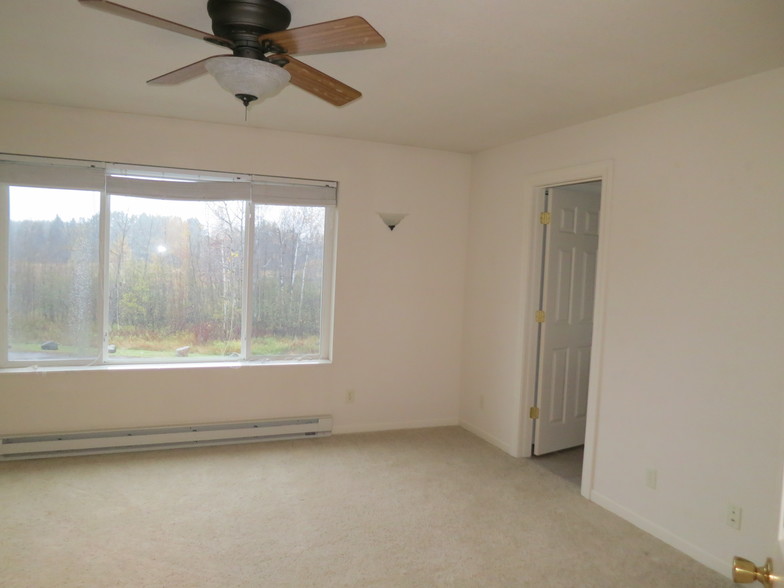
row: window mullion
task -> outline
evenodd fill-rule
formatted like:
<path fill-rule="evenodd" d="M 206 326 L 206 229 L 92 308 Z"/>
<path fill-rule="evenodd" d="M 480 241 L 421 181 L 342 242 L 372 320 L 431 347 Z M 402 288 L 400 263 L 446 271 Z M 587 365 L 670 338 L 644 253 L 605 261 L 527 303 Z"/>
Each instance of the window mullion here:
<path fill-rule="evenodd" d="M 100 207 L 99 246 L 99 281 L 98 310 L 101 345 L 97 357 L 99 363 L 106 363 L 109 340 L 109 283 L 108 279 L 110 259 L 110 225 L 111 213 L 110 200 L 105 186 L 101 193 Z"/>
<path fill-rule="evenodd" d="M 335 237 L 337 211 L 335 206 L 325 207 L 323 266 L 322 265 L 321 314 L 320 337 L 320 351 L 321 359 L 332 359 L 332 330 L 334 321 L 333 308 L 334 287 L 336 275 L 335 252 L 337 243 Z"/>
<path fill-rule="evenodd" d="M 9 313 L 9 290 L 10 286 L 9 265 L 10 239 L 10 200 L 8 184 L 0 184 L 0 270 L 2 289 L 0 296 L 0 347 L 2 351 L 0 355 L 0 365 L 8 365 L 8 343 L 9 325 L 8 321 Z"/>
<path fill-rule="evenodd" d="M 255 207 L 252 201 L 246 201 L 244 240 L 244 265 L 242 275 L 243 283 L 242 306 L 241 349 L 241 354 L 243 359 L 250 359 L 252 353 L 251 348 L 252 326 L 252 307 L 251 303 L 253 286 L 252 279 L 254 231 L 255 225 Z"/>

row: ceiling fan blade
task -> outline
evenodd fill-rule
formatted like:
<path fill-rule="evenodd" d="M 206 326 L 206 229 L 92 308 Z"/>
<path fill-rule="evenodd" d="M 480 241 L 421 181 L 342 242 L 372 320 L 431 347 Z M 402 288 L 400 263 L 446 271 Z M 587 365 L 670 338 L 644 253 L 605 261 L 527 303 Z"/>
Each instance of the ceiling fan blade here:
<path fill-rule="evenodd" d="M 283 67 L 291 74 L 291 83 L 308 92 L 336 106 L 341 106 L 358 98 L 362 95 L 360 92 L 312 67 L 287 55 L 288 64 Z"/>
<path fill-rule="evenodd" d="M 212 56 L 193 63 L 167 73 L 147 81 L 148 84 L 157 85 L 174 85 L 182 83 L 208 73 L 206 68 L 206 64 L 211 58 L 219 56 Z"/>
<path fill-rule="evenodd" d="M 201 39 L 214 44 L 226 47 L 233 48 L 234 44 L 232 41 L 171 21 L 146 13 L 106 0 L 79 0 L 80 4 L 118 16 L 177 33 L 186 35 L 194 38 Z"/>
<path fill-rule="evenodd" d="M 265 41 L 270 41 L 282 48 L 288 53 L 298 55 L 375 48 L 386 46 L 385 39 L 363 18 L 359 16 L 354 16 L 336 20 L 265 34 L 259 37 L 260 42 Z"/>

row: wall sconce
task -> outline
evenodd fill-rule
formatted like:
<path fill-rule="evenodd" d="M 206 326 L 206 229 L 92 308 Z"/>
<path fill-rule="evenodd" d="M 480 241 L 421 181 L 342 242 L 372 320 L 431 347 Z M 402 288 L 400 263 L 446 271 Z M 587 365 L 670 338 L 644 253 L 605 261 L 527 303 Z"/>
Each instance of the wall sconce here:
<path fill-rule="evenodd" d="M 390 230 L 394 230 L 394 229 L 409 213 L 393 213 L 379 212 L 378 214 L 384 223 Z"/>

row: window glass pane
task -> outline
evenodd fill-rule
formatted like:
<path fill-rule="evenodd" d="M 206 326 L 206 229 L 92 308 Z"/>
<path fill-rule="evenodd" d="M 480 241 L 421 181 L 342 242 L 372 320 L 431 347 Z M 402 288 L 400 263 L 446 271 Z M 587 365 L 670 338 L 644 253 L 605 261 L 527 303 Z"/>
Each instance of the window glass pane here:
<path fill-rule="evenodd" d="M 109 359 L 138 359 L 170 361 L 233 359 L 238 358 L 241 350 L 242 270 L 244 262 L 243 232 L 245 203 L 240 201 L 205 202 L 154 199 L 112 195 L 110 199 L 109 296 Z"/>
<path fill-rule="evenodd" d="M 253 260 L 251 310 L 252 314 L 251 353 L 255 356 L 266 356 L 296 358 L 320 357 L 325 211 L 325 207 L 264 205 L 255 205 L 254 255 Z"/>
<path fill-rule="evenodd" d="M 97 357 L 100 345 L 100 333 L 98 312 L 99 238 L 100 192 L 91 191 L 9 186 L 9 357 L 13 361 L 70 360 Z"/>

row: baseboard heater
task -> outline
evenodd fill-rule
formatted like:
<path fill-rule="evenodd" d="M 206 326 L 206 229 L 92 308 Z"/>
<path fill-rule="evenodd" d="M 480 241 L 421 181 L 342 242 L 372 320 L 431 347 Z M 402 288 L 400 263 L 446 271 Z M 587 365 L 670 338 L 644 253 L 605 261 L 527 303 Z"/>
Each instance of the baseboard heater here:
<path fill-rule="evenodd" d="M 195 425 L 110 430 L 56 434 L 7 436 L 0 438 L 0 460 L 28 459 L 100 453 L 124 452 L 199 446 L 244 443 L 329 436 L 332 431 L 332 416 L 327 416 L 304 417 Z"/>

